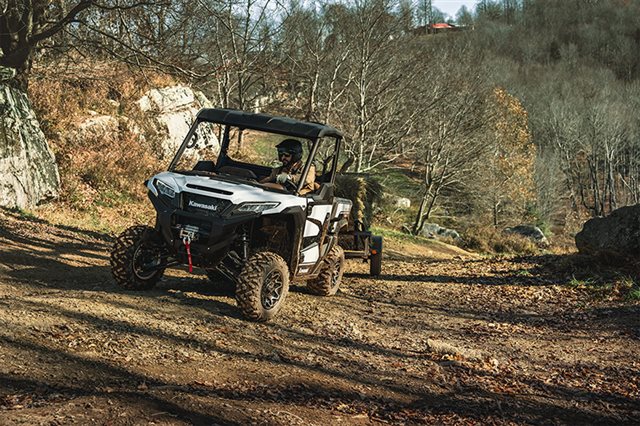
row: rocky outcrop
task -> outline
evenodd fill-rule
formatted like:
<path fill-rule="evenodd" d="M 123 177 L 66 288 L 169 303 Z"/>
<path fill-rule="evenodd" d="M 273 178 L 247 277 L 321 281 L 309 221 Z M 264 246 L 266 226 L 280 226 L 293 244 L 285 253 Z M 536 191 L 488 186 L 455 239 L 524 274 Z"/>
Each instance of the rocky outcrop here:
<path fill-rule="evenodd" d="M 393 206 L 398 209 L 409 209 L 411 206 L 411 200 L 407 198 L 401 197 L 396 197 L 394 198 L 393 199 Z"/>
<path fill-rule="evenodd" d="M 527 238 L 531 240 L 540 246 L 545 247 L 549 246 L 549 242 L 543 232 L 539 227 L 532 225 L 516 225 L 518 226 L 507 228 L 503 231 L 508 234 L 515 234 Z"/>
<path fill-rule="evenodd" d="M 57 196 L 59 191 L 60 179 L 53 152 L 49 147 L 25 93 L 6 84 L 6 80 L 11 78 L 16 74 L 10 69 L 0 67 L 0 206 L 9 207 L 31 207 L 46 199 Z"/>
<path fill-rule="evenodd" d="M 398 196 L 394 194 L 388 193 L 383 194 L 382 202 L 384 205 L 392 207 L 398 210 L 405 210 L 411 208 L 411 200 L 408 198 Z"/>
<path fill-rule="evenodd" d="M 195 118 L 198 111 L 202 108 L 211 107 L 210 101 L 201 93 L 184 86 L 173 86 L 168 88 L 154 89 L 145 94 L 138 102 L 140 108 L 151 122 L 158 137 L 161 149 L 160 156 L 165 157 L 172 157 L 182 142 Z M 203 145 L 219 149 L 219 143 L 213 131 L 198 133 L 199 140 Z"/>
<path fill-rule="evenodd" d="M 575 240 L 579 253 L 600 257 L 625 259 L 632 258 L 637 260 L 640 255 L 640 204 L 624 207 L 614 211 L 607 217 L 590 219 L 583 225 L 583 229 L 576 235 Z"/>
<path fill-rule="evenodd" d="M 138 125 L 125 116 L 121 116 L 101 115 L 93 111 L 89 111 L 89 116 L 77 124 L 66 131 L 64 135 L 65 139 L 73 141 L 75 145 L 80 147 L 87 146 L 94 146 L 107 138 L 114 138 L 123 137 L 124 132 L 134 133 L 139 141 L 144 142 L 145 139 Z"/>
<path fill-rule="evenodd" d="M 458 232 L 452 229 L 445 228 L 437 224 L 433 223 L 425 223 L 422 228 L 421 235 L 428 238 L 433 238 L 437 239 L 444 238 L 449 238 L 455 241 L 460 241 L 461 237 Z"/>

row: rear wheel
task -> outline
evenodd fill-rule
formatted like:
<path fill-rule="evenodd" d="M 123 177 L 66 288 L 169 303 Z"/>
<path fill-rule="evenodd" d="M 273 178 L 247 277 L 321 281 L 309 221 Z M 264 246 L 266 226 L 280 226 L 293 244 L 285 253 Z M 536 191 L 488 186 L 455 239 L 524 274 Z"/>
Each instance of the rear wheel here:
<path fill-rule="evenodd" d="M 118 285 L 129 290 L 147 290 L 153 288 L 164 273 L 162 254 L 162 248 L 150 242 L 149 233 L 156 233 L 155 229 L 147 226 L 134 226 L 127 229 L 117 237 L 111 252 L 110 260 L 112 273 Z"/>
<path fill-rule="evenodd" d="M 308 282 L 307 286 L 313 294 L 324 296 L 330 296 L 336 294 L 340 286 L 345 266 L 345 259 L 344 250 L 339 246 L 337 245 L 332 248 L 323 261 L 322 269 L 319 276 L 315 279 Z"/>
<path fill-rule="evenodd" d="M 249 320 L 263 322 L 272 319 L 283 306 L 289 287 L 289 271 L 286 263 L 282 257 L 272 252 L 260 252 L 252 255 L 246 262 L 238 278 L 236 289 L 236 301 L 244 316 Z"/>
<path fill-rule="evenodd" d="M 371 236 L 370 272 L 370 276 L 378 276 L 381 274 L 382 260 L 383 238 L 382 236 Z"/>

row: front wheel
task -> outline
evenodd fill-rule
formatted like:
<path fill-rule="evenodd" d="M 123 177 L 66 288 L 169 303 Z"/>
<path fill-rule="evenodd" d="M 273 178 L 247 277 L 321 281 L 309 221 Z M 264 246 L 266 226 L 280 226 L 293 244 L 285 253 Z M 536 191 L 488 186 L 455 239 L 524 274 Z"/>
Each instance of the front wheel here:
<path fill-rule="evenodd" d="M 152 228 L 147 226 L 134 226 L 127 229 L 116 238 L 110 257 L 111 270 L 117 284 L 126 289 L 133 290 L 147 290 L 153 288 L 164 273 L 162 254 L 162 249 L 151 242 L 149 236 L 157 232 Z"/>
<path fill-rule="evenodd" d="M 272 252 L 260 252 L 252 255 L 246 262 L 239 275 L 236 286 L 236 301 L 244 316 L 249 320 L 263 322 L 272 319 L 282 307 L 289 288 L 289 271 L 286 263 L 282 257 Z"/>
<path fill-rule="evenodd" d="M 323 261 L 321 272 L 317 278 L 308 282 L 307 285 L 308 289 L 314 294 L 324 296 L 330 296 L 336 294 L 340 286 L 345 266 L 345 257 L 343 248 L 335 244 Z"/>

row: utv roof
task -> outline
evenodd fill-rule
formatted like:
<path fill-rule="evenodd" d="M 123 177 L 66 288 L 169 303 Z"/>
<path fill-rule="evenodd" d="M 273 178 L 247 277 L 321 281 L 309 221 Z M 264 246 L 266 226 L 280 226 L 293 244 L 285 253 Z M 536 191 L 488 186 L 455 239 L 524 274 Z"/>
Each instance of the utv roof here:
<path fill-rule="evenodd" d="M 258 113 L 251 113 L 238 110 L 213 108 L 211 109 L 202 109 L 198 114 L 197 119 L 203 121 L 230 125 L 245 129 L 250 129 L 264 131 L 310 139 L 314 139 L 327 136 L 332 137 L 342 138 L 342 133 L 333 127 L 317 123 L 301 121 L 285 117 L 281 117 Z"/>

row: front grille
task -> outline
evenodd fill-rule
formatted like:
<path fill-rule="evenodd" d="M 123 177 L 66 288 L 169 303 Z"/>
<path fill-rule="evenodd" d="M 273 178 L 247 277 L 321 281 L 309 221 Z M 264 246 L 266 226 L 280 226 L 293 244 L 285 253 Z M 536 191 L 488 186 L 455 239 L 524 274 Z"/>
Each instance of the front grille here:
<path fill-rule="evenodd" d="M 194 184 L 187 184 L 186 186 L 189 188 L 204 191 L 222 194 L 225 195 L 233 195 L 233 193 L 229 191 L 223 190 L 217 188 L 213 188 Z"/>
<path fill-rule="evenodd" d="M 187 212 L 210 217 L 218 217 L 232 204 L 230 201 L 226 200 L 189 193 L 183 193 L 183 210 Z"/>

